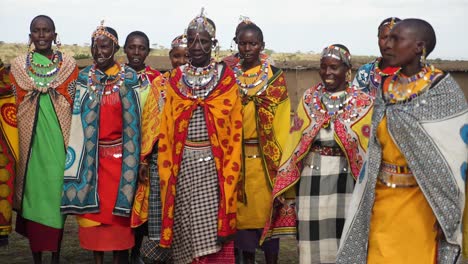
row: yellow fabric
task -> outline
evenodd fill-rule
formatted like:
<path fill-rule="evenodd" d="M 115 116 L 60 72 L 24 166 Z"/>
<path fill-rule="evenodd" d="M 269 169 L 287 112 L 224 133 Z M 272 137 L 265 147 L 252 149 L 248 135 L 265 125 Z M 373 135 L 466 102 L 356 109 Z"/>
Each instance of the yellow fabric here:
<path fill-rule="evenodd" d="M 142 114 L 142 118 L 141 133 L 142 137 L 141 156 L 141 160 L 145 160 L 151 153 L 158 139 L 161 119 L 162 108 L 164 104 L 164 101 L 160 93 L 165 91 L 166 79 L 169 75 L 165 74 L 164 76 L 160 75 L 154 79 L 147 95 Z M 148 220 L 148 214 L 150 190 L 149 179 L 144 182 L 139 184 L 136 192 L 132 209 L 131 220 L 131 227 L 134 228 L 140 226 Z"/>
<path fill-rule="evenodd" d="M 99 222 L 95 221 L 82 217 L 81 217 L 77 215 L 76 218 L 77 221 L 80 227 L 90 227 L 99 226 L 102 224 Z"/>
<path fill-rule="evenodd" d="M 397 264 L 402 263 L 423 264 L 436 263 L 437 244 L 436 239 L 437 234 L 435 229 L 436 219 L 432 211 L 421 190 L 418 186 L 409 188 L 390 188 L 377 181 L 374 207 L 373 207 L 370 227 L 368 257 L 368 263 L 376 264 L 383 263 L 388 263 Z M 377 136 L 382 146 L 383 152 L 383 161 L 401 166 L 407 165 L 403 155 L 402 155 L 393 141 L 388 131 L 386 116 L 379 125 L 377 129 Z"/>
<path fill-rule="evenodd" d="M 119 73 L 120 69 L 120 65 L 116 63 L 114 65 L 105 71 L 105 74 L 109 76 L 113 75 L 117 75 Z"/>
<path fill-rule="evenodd" d="M 244 145 L 244 155 L 245 176 L 244 191 L 248 203 L 237 202 L 237 229 L 254 229 L 263 228 L 269 216 L 270 210 L 271 191 L 270 184 L 265 173 L 264 168 L 260 155 L 259 146 Z M 257 139 L 257 120 L 256 108 L 254 102 L 250 100 L 243 108 L 243 139 Z M 284 121 L 281 115 L 275 115 L 275 119 L 272 124 L 282 123 L 282 126 L 274 125 L 276 135 L 282 130 L 288 132 L 288 128 L 284 126 Z M 248 90 L 248 95 L 251 96 L 258 92 L 273 75 L 270 65 L 268 65 L 268 76 L 267 80 L 256 87 Z M 256 78 L 247 78 L 240 76 L 237 78 L 243 83 L 249 84 L 255 82 Z M 257 72 L 261 69 L 261 65 L 245 71 L 246 74 L 252 74 Z M 278 109 L 276 113 L 282 113 L 283 109 Z M 258 158 L 251 158 L 254 154 Z M 280 143 L 285 141 L 280 139 Z M 288 110 L 290 106 L 287 104 Z M 285 135 L 282 139 L 286 139 Z"/>

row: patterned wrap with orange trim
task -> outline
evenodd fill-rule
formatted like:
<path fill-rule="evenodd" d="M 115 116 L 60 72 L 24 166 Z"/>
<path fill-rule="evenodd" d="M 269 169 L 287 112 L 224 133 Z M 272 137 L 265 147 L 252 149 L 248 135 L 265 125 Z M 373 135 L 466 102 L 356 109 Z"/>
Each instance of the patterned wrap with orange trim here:
<path fill-rule="evenodd" d="M 232 237 L 236 231 L 236 206 L 237 200 L 236 187 L 241 168 L 242 118 L 240 96 L 233 72 L 230 68 L 225 66 L 219 82 L 214 90 L 204 99 L 188 98 L 181 93 L 178 86 L 182 75 L 180 68 L 172 70 L 166 95 L 166 103 L 163 111 L 158 150 L 158 160 L 161 185 L 161 198 L 163 207 L 161 236 L 160 247 L 170 248 L 173 238 L 174 213 L 177 179 L 182 161 L 183 151 L 190 121 L 193 112 L 199 105 L 203 108 L 212 151 L 217 169 L 219 189 L 218 228 L 218 241 L 222 242 Z"/>

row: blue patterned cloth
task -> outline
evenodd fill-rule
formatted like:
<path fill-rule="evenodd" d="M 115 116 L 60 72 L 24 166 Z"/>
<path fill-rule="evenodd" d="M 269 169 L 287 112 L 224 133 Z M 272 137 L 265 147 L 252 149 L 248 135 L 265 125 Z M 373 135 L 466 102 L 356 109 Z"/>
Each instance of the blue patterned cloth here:
<path fill-rule="evenodd" d="M 67 151 L 66 166 L 62 199 L 61 212 L 65 214 L 82 214 L 99 212 L 99 199 L 97 190 L 98 174 L 98 155 L 97 151 L 99 134 L 99 113 L 101 96 L 88 88 L 88 73 L 92 66 L 88 66 L 80 72 L 77 83 L 72 120 L 72 125 L 69 146 Z M 123 216 L 130 216 L 137 180 L 141 141 L 140 132 L 141 128 L 140 119 L 140 110 L 137 91 L 139 86 L 137 74 L 131 67 L 123 66 L 125 70 L 125 81 L 121 86 L 119 92 L 122 108 L 123 129 L 122 134 L 122 165 L 121 176 L 116 203 L 112 214 Z M 96 79 L 100 80 L 114 78 L 96 69 Z"/>

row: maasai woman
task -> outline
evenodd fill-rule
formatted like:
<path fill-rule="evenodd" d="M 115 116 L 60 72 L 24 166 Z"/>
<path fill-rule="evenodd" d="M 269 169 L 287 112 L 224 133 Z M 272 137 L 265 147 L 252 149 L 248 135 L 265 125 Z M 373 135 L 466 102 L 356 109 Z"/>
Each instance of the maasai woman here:
<path fill-rule="evenodd" d="M 361 171 L 351 204 L 349 217 L 346 222 L 337 262 L 346 263 L 459 263 L 462 237 L 461 224 L 465 198 L 465 174 L 467 155 L 466 145 L 467 135 L 466 130 L 468 118 L 468 107 L 462 91 L 452 77 L 425 63 L 425 57 L 433 51 L 436 43 L 436 37 L 432 26 L 425 21 L 418 19 L 404 19 L 392 29 L 384 51 L 390 66 L 402 68 L 399 72 L 386 80 L 383 86 L 383 96 L 376 98 L 372 122 L 371 137 L 369 141 L 368 157 Z"/>
<path fill-rule="evenodd" d="M 164 106 L 165 92 L 169 84 L 168 81 L 171 71 L 169 71 L 154 80 L 145 105 L 142 115 L 142 146 L 140 168 L 140 178 L 144 183 L 139 186 L 134 205 L 134 209 L 132 213 L 132 219 L 147 219 L 148 223 L 148 235 L 149 239 L 145 242 L 141 250 L 141 253 L 145 262 L 158 263 L 170 260 L 170 251 L 163 250 L 159 247 L 161 228 L 161 209 L 160 182 L 157 165 L 157 144 L 159 137 L 159 131 L 161 120 L 161 114 Z M 186 38 L 182 35 L 177 37 L 172 41 L 169 56 L 173 68 L 176 68 L 187 63 L 187 51 Z M 141 203 L 139 217 L 134 217 L 140 196 L 142 201 Z M 149 182 L 148 179 L 148 171 L 149 173 Z"/>
<path fill-rule="evenodd" d="M 244 16 L 240 16 L 240 22 L 237 26 L 236 28 L 235 35 L 232 41 L 236 44 L 234 45 L 238 45 L 238 39 L 240 31 L 247 25 L 252 24 L 254 24 L 249 18 Z M 235 53 L 233 54 L 228 56 L 224 58 L 223 57 L 223 62 L 230 67 L 233 68 L 240 62 L 241 58 L 241 57 L 239 53 Z M 274 63 L 272 59 L 266 54 L 262 52 L 259 57 L 263 60 L 267 60 L 270 65 L 274 65 Z M 231 44 L 231 51 L 233 50 L 233 46 Z"/>
<path fill-rule="evenodd" d="M 188 62 L 188 53 L 186 39 L 184 35 L 180 35 L 175 38 L 171 43 L 171 49 L 169 52 L 169 58 L 171 62 L 172 68 L 176 68 L 185 64 Z"/>
<path fill-rule="evenodd" d="M 275 220 L 285 213 L 281 207 L 283 203 L 287 204 L 282 195 L 299 182 L 297 199 L 297 236 L 299 244 L 300 263 L 334 263 L 343 227 L 347 209 L 353 190 L 356 178 L 362 165 L 368 140 L 372 107 L 373 103 L 371 97 L 350 84 L 351 57 L 347 48 L 342 45 L 331 45 L 323 50 L 321 57 L 319 74 L 323 82 L 307 90 L 304 94 L 299 105 L 290 130 L 290 140 L 284 152 L 273 190 L 273 210 L 271 224 L 266 230 L 275 233 Z"/>
<path fill-rule="evenodd" d="M 127 65 L 136 71 L 137 71 L 140 88 L 139 87 L 140 103 L 141 107 L 143 108 L 147 98 L 150 88 L 152 82 L 156 77 L 161 75 L 161 73 L 155 69 L 148 65 L 145 65 L 145 59 L 149 54 L 150 50 L 149 43 L 149 39 L 146 34 L 140 31 L 134 31 L 129 34 L 126 39 L 124 46 L 124 51 L 127 56 L 128 61 Z"/>
<path fill-rule="evenodd" d="M 161 247 L 172 248 L 174 263 L 234 263 L 234 252 L 232 239 L 236 229 L 236 186 L 241 167 L 242 115 L 238 88 L 232 70 L 225 65 L 216 63 L 211 57 L 211 50 L 217 46 L 214 23 L 204 16 L 203 13 L 191 21 L 187 29 L 187 40 L 190 62 L 172 71 L 168 83 L 158 146 L 158 161 L 161 184 L 162 211 Z"/>
<path fill-rule="evenodd" d="M 60 199 L 62 191 L 67 142 L 69 137 L 72 108 L 72 101 L 78 71 L 75 61 L 70 57 L 57 50 L 52 50 L 52 42 L 56 43 L 57 36 L 54 23 L 50 17 L 40 15 L 33 19 L 30 26 L 30 43 L 34 44 L 34 48 L 30 47 L 28 54 L 20 56 L 12 62 L 10 78 L 14 92 L 16 96 L 19 139 L 19 161 L 15 184 L 14 208 L 18 213 L 16 225 L 17 232 L 27 237 L 29 240 L 35 263 L 42 263 L 42 251 L 52 251 L 52 262 L 58 263 L 60 246 L 63 230 L 64 218 L 60 213 Z"/>
<path fill-rule="evenodd" d="M 127 57 L 128 61 L 127 65 L 136 71 L 138 75 L 139 89 L 139 97 L 141 110 L 143 109 L 146 101 L 151 89 L 151 82 L 157 77 L 161 75 L 159 71 L 145 65 L 145 58 L 149 55 L 150 49 L 149 45 L 150 41 L 146 34 L 140 31 L 132 31 L 127 37 L 124 46 L 124 51 Z M 144 236 L 148 234 L 146 220 L 148 219 L 144 216 L 141 221 L 133 222 L 131 224 L 132 228 L 135 228 L 135 245 L 132 249 L 131 256 L 132 261 L 138 261 L 141 244 Z M 141 209 L 144 205 L 144 195 L 135 196 L 135 200 L 133 206 L 137 214 L 141 215 Z M 143 180 L 139 185 L 144 184 Z M 132 216 L 134 215 L 132 209 Z"/>
<path fill-rule="evenodd" d="M 241 61 L 234 67 L 237 83 L 240 88 L 243 106 L 243 152 L 244 174 L 239 183 L 239 197 L 237 213 L 237 225 L 238 231 L 236 235 L 235 246 L 236 250 L 241 250 L 244 263 L 255 263 L 255 250 L 259 245 L 261 234 L 269 215 L 271 191 L 281 157 L 288 135 L 289 127 L 284 125 L 290 123 L 290 102 L 288 97 L 284 75 L 281 70 L 272 66 L 264 59 L 260 59 L 261 52 L 264 48 L 263 33 L 257 25 L 251 23 L 243 27 L 238 34 L 238 45 Z M 266 263 L 277 263 L 279 248 L 279 238 L 264 241 L 261 247 L 265 255 Z"/>
<path fill-rule="evenodd" d="M 381 22 L 378 28 L 378 43 L 380 51 L 382 56 L 371 62 L 361 66 L 358 70 L 353 83 L 356 86 L 369 94 L 374 97 L 376 96 L 377 92 L 381 90 L 380 86 L 383 80 L 387 77 L 394 74 L 400 67 L 392 67 L 388 65 L 386 56 L 384 52 L 385 43 L 388 38 L 390 31 L 397 22 L 401 21 L 401 19 L 395 17 L 391 17 L 386 19 Z"/>
<path fill-rule="evenodd" d="M 0 247 L 8 244 L 8 236 L 12 230 L 12 206 L 14 191 L 14 181 L 16 169 L 16 164 L 18 160 L 18 135 L 16 114 L 15 97 L 12 90 L 7 68 L 5 68 L 2 61 L 0 59 L 0 146 Z"/>
<path fill-rule="evenodd" d="M 133 232 L 130 226 L 130 217 L 137 178 L 140 150 L 140 114 L 138 102 L 138 74 L 128 66 L 115 63 L 114 56 L 119 48 L 117 32 L 109 27 L 103 27 L 103 21 L 93 34 L 91 50 L 94 63 L 81 71 L 78 80 L 73 112 L 72 135 L 68 150 L 69 160 L 65 176 L 62 204 L 62 213 L 78 214 L 80 247 L 94 251 L 95 263 L 102 263 L 104 251 L 114 251 L 114 263 L 121 261 L 128 262 L 128 249 L 134 246 Z"/>

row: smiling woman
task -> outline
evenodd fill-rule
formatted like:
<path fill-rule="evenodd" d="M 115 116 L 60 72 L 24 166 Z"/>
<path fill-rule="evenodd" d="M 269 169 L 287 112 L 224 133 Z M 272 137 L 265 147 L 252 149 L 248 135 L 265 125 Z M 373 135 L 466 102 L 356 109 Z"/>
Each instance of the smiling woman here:
<path fill-rule="evenodd" d="M 296 198 L 297 218 L 297 232 L 299 244 L 300 263 L 334 263 L 345 219 L 347 207 L 350 201 L 356 179 L 363 164 L 366 152 L 373 106 L 373 99 L 350 84 L 349 72 L 351 67 L 350 53 L 344 45 L 335 44 L 325 48 L 321 54 L 320 75 L 323 81 L 305 92 L 299 105 L 290 130 L 289 141 L 280 164 L 273 189 L 273 205 L 283 203 L 283 192 L 296 188 L 299 192 Z M 280 214 L 274 211 L 272 215 Z M 272 219 L 273 224 L 277 219 Z"/>

